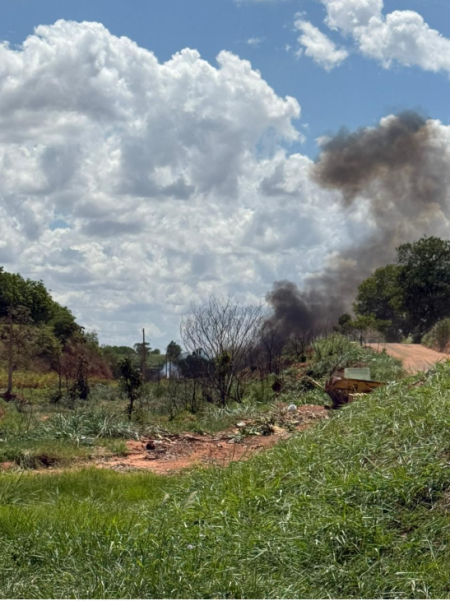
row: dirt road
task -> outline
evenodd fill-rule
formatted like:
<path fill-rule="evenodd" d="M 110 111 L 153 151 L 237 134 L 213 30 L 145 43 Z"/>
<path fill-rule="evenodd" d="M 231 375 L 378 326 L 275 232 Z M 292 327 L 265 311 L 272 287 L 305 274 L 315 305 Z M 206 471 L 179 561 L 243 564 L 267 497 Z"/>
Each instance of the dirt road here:
<path fill-rule="evenodd" d="M 450 355 L 438 352 L 427 348 L 418 344 L 375 343 L 366 345 L 380 352 L 384 349 L 391 356 L 401 360 L 406 370 L 411 373 L 415 373 L 427 370 L 440 361 L 450 360 Z"/>

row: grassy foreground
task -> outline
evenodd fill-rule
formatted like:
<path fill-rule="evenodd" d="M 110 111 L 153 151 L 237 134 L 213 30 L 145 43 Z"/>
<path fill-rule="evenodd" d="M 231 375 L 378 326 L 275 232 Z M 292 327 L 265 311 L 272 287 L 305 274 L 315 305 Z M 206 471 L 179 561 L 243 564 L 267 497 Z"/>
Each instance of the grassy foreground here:
<path fill-rule="evenodd" d="M 119 474 L 96 470 L 40 475 L 3 474 L 0 478 L 0 593 L 2 597 L 178 597 L 315 598 L 332 597 L 401 598 L 448 597 L 450 593 L 448 570 L 450 563 L 450 365 L 438 367 L 427 375 L 392 384 L 370 397 L 336 412 L 334 417 L 253 460 L 223 469 L 209 469 L 175 477 L 158 477 L 147 474 Z"/>

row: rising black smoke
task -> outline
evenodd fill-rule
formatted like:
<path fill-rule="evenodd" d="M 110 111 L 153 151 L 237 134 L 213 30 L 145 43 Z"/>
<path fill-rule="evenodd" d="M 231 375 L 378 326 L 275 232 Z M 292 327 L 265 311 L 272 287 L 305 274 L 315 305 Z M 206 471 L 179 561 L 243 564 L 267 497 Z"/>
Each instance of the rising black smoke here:
<path fill-rule="evenodd" d="M 308 278 L 302 290 L 290 282 L 277 282 L 266 298 L 274 311 L 269 323 L 287 335 L 294 329 L 304 330 L 335 322 L 339 315 L 350 310 L 358 284 L 376 268 L 393 260 L 396 248 L 401 244 L 416 240 L 425 235 L 448 235 L 450 161 L 449 140 L 441 124 L 426 120 L 415 112 L 405 112 L 385 119 L 377 127 L 360 129 L 353 134 L 343 130 L 323 145 L 318 159 L 312 168 L 311 177 L 320 187 L 339 192 L 338 201 L 351 219 L 355 211 L 366 211 L 371 233 L 360 242 L 350 240 L 339 256 L 328 263 L 323 271 Z"/>

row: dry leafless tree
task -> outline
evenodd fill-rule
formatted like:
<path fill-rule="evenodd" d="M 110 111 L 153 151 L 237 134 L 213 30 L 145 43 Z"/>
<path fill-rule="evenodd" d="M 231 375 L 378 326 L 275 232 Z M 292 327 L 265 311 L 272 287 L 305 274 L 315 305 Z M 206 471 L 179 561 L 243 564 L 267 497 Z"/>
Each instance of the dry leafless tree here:
<path fill-rule="evenodd" d="M 220 299 L 212 295 L 205 304 L 192 304 L 189 314 L 181 321 L 181 335 L 185 349 L 189 352 L 205 359 L 205 369 L 203 375 L 203 384 L 218 400 L 223 407 L 230 401 L 242 402 L 242 372 L 247 363 L 250 352 L 257 342 L 263 317 L 263 310 L 262 305 L 253 306 L 245 305 L 230 299 Z"/>

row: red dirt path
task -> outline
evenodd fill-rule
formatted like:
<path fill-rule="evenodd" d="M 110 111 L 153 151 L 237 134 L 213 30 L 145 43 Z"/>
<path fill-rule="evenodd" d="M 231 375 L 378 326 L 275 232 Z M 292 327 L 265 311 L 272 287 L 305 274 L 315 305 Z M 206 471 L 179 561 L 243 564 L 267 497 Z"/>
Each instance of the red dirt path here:
<path fill-rule="evenodd" d="M 306 429 L 315 422 L 329 417 L 329 411 L 321 406 L 304 405 L 289 413 L 287 406 L 280 404 L 275 415 L 276 419 L 280 426 L 272 425 L 270 435 L 242 435 L 242 429 L 237 427 L 219 433 L 214 436 L 189 433 L 173 434 L 144 439 L 126 441 L 127 456 L 108 456 L 98 459 L 76 462 L 70 467 L 46 466 L 32 471 L 36 473 L 60 473 L 93 465 L 99 468 L 111 469 L 118 471 L 146 470 L 158 474 L 176 473 L 187 468 L 212 465 L 225 466 L 232 462 L 245 460 L 264 450 L 274 446 L 280 441 L 288 439 L 294 434 Z M 258 429 L 258 423 L 251 420 L 242 420 L 246 430 L 251 433 L 254 429 Z M 0 463 L 0 472 L 19 468 L 16 463 L 10 462 Z"/>
<path fill-rule="evenodd" d="M 160 474 L 166 474 L 201 465 L 212 465 L 225 466 L 234 461 L 245 460 L 258 453 L 275 445 L 282 440 L 288 439 L 293 433 L 301 431 L 309 427 L 313 422 L 328 418 L 328 412 L 324 407 L 316 406 L 301 406 L 293 417 L 296 422 L 291 432 L 281 427 L 273 426 L 273 431 L 270 435 L 247 436 L 240 440 L 235 438 L 239 433 L 239 428 L 220 433 L 215 436 L 197 435 L 188 433 L 144 440 L 127 442 L 128 453 L 126 457 L 113 457 L 97 462 L 97 467 L 112 469 L 119 471 L 145 470 Z M 251 428 L 251 421 L 247 424 Z"/>
<path fill-rule="evenodd" d="M 438 362 L 450 360 L 450 355 L 432 350 L 418 344 L 373 343 L 366 346 L 380 352 L 384 349 L 391 356 L 401 360 L 403 363 L 405 370 L 413 374 L 430 369 Z"/>

